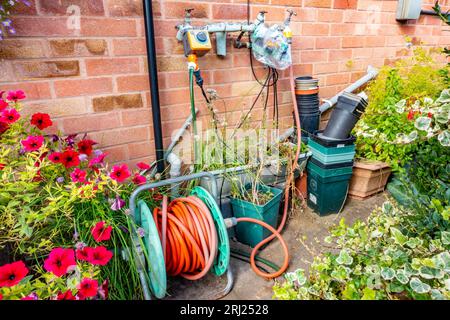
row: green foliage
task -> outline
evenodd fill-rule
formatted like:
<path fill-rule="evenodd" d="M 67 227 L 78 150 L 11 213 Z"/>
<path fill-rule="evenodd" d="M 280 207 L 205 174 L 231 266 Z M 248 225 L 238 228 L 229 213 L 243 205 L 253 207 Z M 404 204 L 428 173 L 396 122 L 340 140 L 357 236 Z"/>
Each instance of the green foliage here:
<path fill-rule="evenodd" d="M 400 134 L 413 132 L 416 128 L 409 111 L 414 108 L 415 101 L 423 101 L 428 98 L 437 99 L 443 90 L 448 88 L 448 67 L 443 67 L 436 62 L 421 48 L 415 48 L 413 57 L 397 62 L 394 67 L 386 66 L 382 68 L 376 80 L 371 82 L 368 89 L 369 95 L 369 104 L 364 115 L 355 128 L 355 133 L 357 137 L 357 157 L 378 160 L 388 162 L 396 172 L 404 165 L 412 160 L 413 155 L 420 147 L 420 143 L 410 144 L 393 144 L 392 141 L 396 140 Z M 399 105 L 404 100 L 404 106 Z M 404 109 L 399 113 L 399 107 Z"/>

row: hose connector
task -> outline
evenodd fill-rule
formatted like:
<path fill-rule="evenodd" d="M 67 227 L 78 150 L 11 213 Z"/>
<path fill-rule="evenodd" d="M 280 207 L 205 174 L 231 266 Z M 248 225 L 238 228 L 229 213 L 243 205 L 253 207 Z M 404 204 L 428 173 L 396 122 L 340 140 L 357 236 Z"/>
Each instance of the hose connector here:
<path fill-rule="evenodd" d="M 224 219 L 224 222 L 227 229 L 231 228 L 237 225 L 237 218 L 233 217 L 228 218 Z"/>

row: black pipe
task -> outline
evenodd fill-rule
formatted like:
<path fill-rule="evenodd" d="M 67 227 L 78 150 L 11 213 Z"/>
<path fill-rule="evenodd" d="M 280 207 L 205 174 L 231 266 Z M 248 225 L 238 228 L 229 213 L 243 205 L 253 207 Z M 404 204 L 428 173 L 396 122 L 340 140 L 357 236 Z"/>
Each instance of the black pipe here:
<path fill-rule="evenodd" d="M 159 93 L 156 56 L 154 26 L 152 8 L 152 1 L 143 0 L 145 28 L 147 49 L 147 57 L 149 73 L 150 90 L 152 115 L 153 119 L 153 125 L 154 135 L 157 166 L 157 170 L 160 174 L 165 170 L 164 153 L 163 139 L 162 135 L 161 120 Z"/>

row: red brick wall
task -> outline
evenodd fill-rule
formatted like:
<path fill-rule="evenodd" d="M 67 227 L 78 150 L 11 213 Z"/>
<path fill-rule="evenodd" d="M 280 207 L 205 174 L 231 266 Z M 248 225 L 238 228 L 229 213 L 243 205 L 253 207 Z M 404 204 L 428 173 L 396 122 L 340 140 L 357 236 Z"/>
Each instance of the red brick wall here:
<path fill-rule="evenodd" d="M 131 162 L 154 159 L 149 90 L 147 76 L 144 23 L 142 17 L 142 0 L 34 0 L 32 8 L 18 8 L 13 19 L 18 35 L 0 42 L 0 89 L 22 88 L 28 93 L 27 112 L 45 111 L 57 118 L 55 128 L 67 133 L 86 132 L 109 152 L 114 161 L 125 160 Z M 368 64 L 380 66 L 407 53 L 405 35 L 410 36 L 415 44 L 421 42 L 430 47 L 450 45 L 450 32 L 436 17 L 423 16 L 416 22 L 401 24 L 395 21 L 396 0 L 252 0 L 251 19 L 262 9 L 266 10 L 268 22 L 279 22 L 284 19 L 286 7 L 291 7 L 299 14 L 293 19 L 292 28 L 294 32 L 293 49 L 294 70 L 296 74 L 312 74 L 320 78 L 321 97 L 329 97 L 363 74 Z M 246 0 L 177 1 L 161 0 L 153 2 L 158 60 L 163 132 L 167 147 L 171 132 L 181 125 L 189 113 L 186 60 L 182 53 L 182 45 L 175 40 L 175 25 L 183 21 L 184 7 L 195 7 L 194 15 L 196 24 L 233 19 L 241 22 L 246 19 Z M 213 52 L 199 60 L 207 87 L 215 88 L 227 104 L 228 115 L 231 121 L 238 119 L 251 100 L 251 96 L 244 99 L 239 98 L 245 93 L 257 90 L 249 66 L 248 50 L 235 50 L 229 42 L 227 58 L 217 58 Z M 291 123 L 291 104 L 286 71 L 282 72 L 280 83 L 280 115 L 285 126 Z M 68 29 L 67 7 L 77 4 L 81 12 L 80 29 Z M 257 106 L 253 119 L 257 121 L 262 115 L 262 108 Z M 199 102 L 202 118 L 207 119 L 204 105 Z M 262 67 L 256 63 L 257 75 L 263 75 Z M 225 111 L 220 102 L 216 108 Z"/>

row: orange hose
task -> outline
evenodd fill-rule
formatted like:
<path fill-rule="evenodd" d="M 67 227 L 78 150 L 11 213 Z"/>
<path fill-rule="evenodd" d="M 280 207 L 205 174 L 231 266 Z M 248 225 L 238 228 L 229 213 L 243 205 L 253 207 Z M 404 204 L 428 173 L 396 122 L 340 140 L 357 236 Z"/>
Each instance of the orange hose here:
<path fill-rule="evenodd" d="M 164 195 L 162 208 L 155 208 L 153 213 L 162 243 L 166 266 L 167 273 L 172 276 L 179 275 L 190 280 L 197 280 L 203 277 L 209 271 L 213 264 L 216 256 L 218 245 L 218 238 L 213 219 L 209 210 L 205 204 L 199 199 L 192 196 L 176 199 L 167 205 L 168 199 Z"/>

